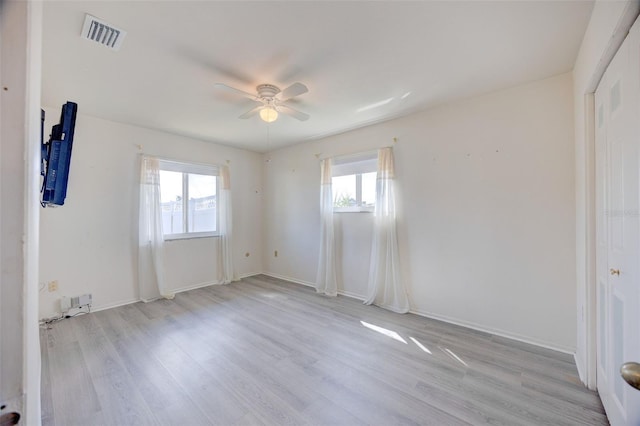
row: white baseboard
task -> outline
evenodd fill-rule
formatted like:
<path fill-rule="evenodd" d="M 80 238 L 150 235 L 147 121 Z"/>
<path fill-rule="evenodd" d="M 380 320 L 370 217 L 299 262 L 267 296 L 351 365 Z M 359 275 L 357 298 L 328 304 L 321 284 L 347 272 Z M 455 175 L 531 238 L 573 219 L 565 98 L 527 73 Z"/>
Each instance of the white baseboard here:
<path fill-rule="evenodd" d="M 585 386 L 589 387 L 587 382 L 585 373 L 584 368 L 584 364 L 578 355 L 577 350 L 574 356 L 574 361 L 576 365 L 579 377 L 581 381 Z M 594 390 L 596 389 L 591 389 Z"/>
<path fill-rule="evenodd" d="M 174 294 L 175 294 L 197 289 L 214 285 L 222 285 L 221 281 L 207 281 L 209 282 L 204 282 L 181 287 L 172 290 Z M 238 276 L 240 280 L 241 279 L 258 274 L 259 273 L 251 273 L 247 274 L 242 274 Z"/>
<path fill-rule="evenodd" d="M 218 285 L 222 284 L 218 281 L 207 281 L 209 282 L 204 282 L 185 286 L 177 288 L 170 290 L 175 294 L 185 292 L 187 291 L 196 289 L 213 285 Z"/>
<path fill-rule="evenodd" d="M 173 293 L 175 294 L 187 291 L 205 287 L 213 285 L 222 285 L 221 281 L 209 281 L 205 282 L 194 284 L 173 289 Z M 240 279 L 260 274 L 259 272 L 253 272 L 249 273 L 239 274 L 238 277 Z"/>
<path fill-rule="evenodd" d="M 310 282 L 290 277 L 285 276 L 278 274 L 268 272 L 264 272 L 261 274 L 268 276 L 279 279 L 303 285 L 309 287 L 315 288 L 315 283 Z M 366 299 L 364 296 L 349 292 L 345 291 L 338 290 L 338 294 L 343 296 L 352 298 L 363 301 Z"/>
<path fill-rule="evenodd" d="M 96 312 L 104 310 L 118 307 L 139 302 L 141 301 L 146 303 L 154 301 L 159 299 L 162 297 L 157 297 L 150 299 L 144 299 L 140 298 L 121 301 L 100 305 L 96 306 L 92 306 L 91 312 Z M 207 282 L 195 284 L 174 289 L 174 293 L 179 293 L 187 291 L 212 285 L 218 285 L 221 283 L 210 281 L 212 282 Z M 260 274 L 260 272 L 252 272 L 238 275 L 240 279 Z"/>
<path fill-rule="evenodd" d="M 575 349 L 570 347 L 554 344 L 554 343 L 536 339 L 500 329 L 486 326 L 463 320 L 461 320 L 441 315 L 413 309 L 409 312 L 424 317 L 425 317 L 460 326 L 506 338 L 537 346 L 567 354 L 574 355 L 575 353 Z"/>
<path fill-rule="evenodd" d="M 282 275 L 269 272 L 263 272 L 260 274 L 265 275 L 271 277 L 288 281 L 306 286 L 315 288 L 315 283 L 310 282 Z"/>
<path fill-rule="evenodd" d="M 313 283 L 306 281 L 269 272 L 264 272 L 261 274 L 268 276 L 296 283 L 310 287 L 315 288 L 315 283 Z M 366 300 L 365 296 L 354 293 L 348 291 L 338 290 L 338 295 L 339 295 L 351 298 L 362 301 Z"/>
<path fill-rule="evenodd" d="M 136 303 L 143 300 L 139 298 L 134 298 L 136 299 L 131 299 L 120 301 L 99 305 L 91 305 L 91 313 L 102 311 L 108 309 L 114 308 L 131 304 Z M 40 318 L 39 321 L 44 321 L 59 317 L 64 314 L 61 312 L 54 312 L 56 313 L 49 316 Z M 155 299 L 145 301 L 147 302 L 151 301 Z M 66 312 L 65 315 L 69 315 Z M 73 309 L 78 309 L 76 308 L 70 308 Z"/>
<path fill-rule="evenodd" d="M 239 277 L 241 279 L 253 276 L 262 274 L 262 272 L 252 272 L 248 273 L 240 274 Z"/>
<path fill-rule="evenodd" d="M 94 306 L 91 307 L 91 312 L 96 312 L 104 310 L 118 307 L 139 302 L 142 300 L 138 298 L 136 299 L 131 299 L 123 301 L 115 302 L 102 305 Z"/>
<path fill-rule="evenodd" d="M 476 330 L 522 342 L 568 354 L 575 356 L 575 349 L 573 348 L 559 345 L 549 342 L 532 338 L 515 333 L 495 328 L 485 326 L 471 322 L 431 313 L 417 309 L 411 309 L 410 313 L 420 316 Z M 269 272 L 263 272 L 262 274 L 272 277 L 312 287 L 316 284 L 305 281 Z M 361 295 L 345 291 L 338 291 L 338 294 L 363 301 L 367 298 Z"/>
<path fill-rule="evenodd" d="M 366 298 L 365 296 L 350 292 L 346 291 L 338 291 L 338 295 L 339 294 L 343 296 L 355 299 L 363 302 L 367 299 Z"/>
<path fill-rule="evenodd" d="M 117 303 L 102 305 L 96 308 L 92 308 L 92 312 L 95 312 L 116 307 L 121 306 L 132 303 L 140 302 L 148 303 L 164 298 L 161 296 L 157 296 L 149 299 L 141 298 L 121 303 Z M 171 291 L 175 294 L 191 290 L 208 286 L 215 285 L 219 284 L 219 282 L 203 282 L 205 283 L 200 283 L 177 288 Z"/>

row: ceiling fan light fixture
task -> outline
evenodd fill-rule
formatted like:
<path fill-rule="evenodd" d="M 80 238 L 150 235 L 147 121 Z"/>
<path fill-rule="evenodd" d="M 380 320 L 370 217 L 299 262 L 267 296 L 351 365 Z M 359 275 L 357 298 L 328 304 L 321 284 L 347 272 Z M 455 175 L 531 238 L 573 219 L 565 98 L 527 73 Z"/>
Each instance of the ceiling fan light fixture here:
<path fill-rule="evenodd" d="M 278 113 L 275 108 L 268 106 L 260 110 L 260 116 L 262 120 L 268 123 L 270 123 L 276 121 L 278 117 Z"/>
<path fill-rule="evenodd" d="M 287 102 L 299 96 L 308 92 L 308 88 L 302 83 L 296 82 L 291 85 L 282 91 L 276 86 L 269 84 L 261 84 L 256 87 L 256 95 L 244 91 L 227 85 L 222 83 L 215 83 L 215 88 L 242 95 L 250 99 L 256 103 L 253 108 L 238 117 L 241 119 L 248 119 L 259 115 L 264 122 L 271 123 L 277 120 L 281 113 L 292 117 L 300 121 L 305 121 L 309 119 L 309 115 L 290 106 Z"/>

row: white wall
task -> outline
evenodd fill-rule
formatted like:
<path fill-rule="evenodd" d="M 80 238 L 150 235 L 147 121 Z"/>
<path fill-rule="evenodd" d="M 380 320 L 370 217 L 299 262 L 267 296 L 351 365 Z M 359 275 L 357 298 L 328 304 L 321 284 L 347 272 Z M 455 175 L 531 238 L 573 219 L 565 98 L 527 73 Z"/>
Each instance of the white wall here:
<path fill-rule="evenodd" d="M 317 265 L 319 226 L 319 164 L 316 154 L 326 157 L 391 145 L 393 137 L 399 138 L 394 146 L 398 187 L 398 232 L 403 275 L 416 312 L 567 351 L 575 350 L 575 223 L 572 78 L 571 73 L 457 102 L 399 119 L 273 152 L 267 155 L 272 160 L 265 166 L 265 270 L 269 273 L 307 283 L 314 282 Z M 366 213 L 337 213 L 342 269 L 339 287 L 345 293 L 365 296 L 372 220 Z"/>
<path fill-rule="evenodd" d="M 79 105 L 67 197 L 64 207 L 42 209 L 41 219 L 41 283 L 58 280 L 60 290 L 50 293 L 45 289 L 41 293 L 40 316 L 47 317 L 59 313 L 59 299 L 61 295 L 72 296 L 92 292 L 94 308 L 99 309 L 137 300 L 137 242 L 139 179 L 139 153 L 201 163 L 224 164 L 228 159 L 231 174 L 234 217 L 234 259 L 237 271 L 242 275 L 261 272 L 262 198 L 261 170 L 263 162 L 260 154 L 213 144 L 143 128 L 108 121 L 81 114 L 83 105 Z M 172 289 L 181 289 L 217 281 L 216 237 L 166 242 L 166 285 Z M 59 109 L 47 108 L 46 130 L 59 119 Z"/>
<path fill-rule="evenodd" d="M 576 266 L 577 288 L 577 337 L 576 362 L 581 379 L 592 389 L 596 387 L 595 362 L 595 248 L 593 238 L 595 231 L 594 204 L 594 163 L 595 159 L 594 142 L 590 135 L 589 108 L 589 95 L 594 92 L 606 67 L 624 38 L 640 7 L 639 0 L 629 1 L 596 1 L 573 71 L 574 89 L 574 102 L 576 193 Z"/>
<path fill-rule="evenodd" d="M 38 304 L 37 276 L 38 270 L 38 177 L 40 101 L 42 4 L 37 2 L 8 1 L 0 4 L 0 73 L 2 83 L 0 109 L 0 350 L 0 405 L 6 406 L 2 412 L 19 411 L 23 424 L 40 425 L 40 358 L 37 308 Z"/>

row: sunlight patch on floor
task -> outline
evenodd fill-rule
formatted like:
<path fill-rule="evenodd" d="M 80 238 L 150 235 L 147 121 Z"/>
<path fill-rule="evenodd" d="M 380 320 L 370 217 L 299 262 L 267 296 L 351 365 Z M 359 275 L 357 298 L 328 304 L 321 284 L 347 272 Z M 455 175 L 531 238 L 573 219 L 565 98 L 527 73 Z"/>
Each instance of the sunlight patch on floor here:
<path fill-rule="evenodd" d="M 416 339 L 414 337 L 410 337 L 410 340 L 414 342 L 420 349 L 427 353 L 431 355 L 432 353 L 430 350 Z"/>
<path fill-rule="evenodd" d="M 443 352 L 453 359 L 457 361 L 463 365 L 468 368 L 470 366 L 464 361 L 457 355 L 452 351 L 450 349 L 446 348 L 439 347 Z"/>
<path fill-rule="evenodd" d="M 393 339 L 401 342 L 407 344 L 406 340 L 403 339 L 397 332 L 378 326 L 362 321 L 360 321 L 362 325 L 372 330 L 382 334 Z"/>

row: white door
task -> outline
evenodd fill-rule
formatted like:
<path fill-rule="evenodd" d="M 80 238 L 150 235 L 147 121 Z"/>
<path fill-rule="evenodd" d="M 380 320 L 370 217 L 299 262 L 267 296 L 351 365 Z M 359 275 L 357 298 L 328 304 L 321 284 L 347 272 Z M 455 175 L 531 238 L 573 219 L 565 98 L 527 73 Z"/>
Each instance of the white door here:
<path fill-rule="evenodd" d="M 640 362 L 640 156 L 640 21 L 637 21 L 609 66 L 597 89 L 595 97 L 596 119 L 596 252 L 597 302 L 597 387 L 609 419 L 612 425 L 640 425 L 640 392 L 626 383 L 620 375 L 620 368 L 623 363 L 634 361 Z"/>

